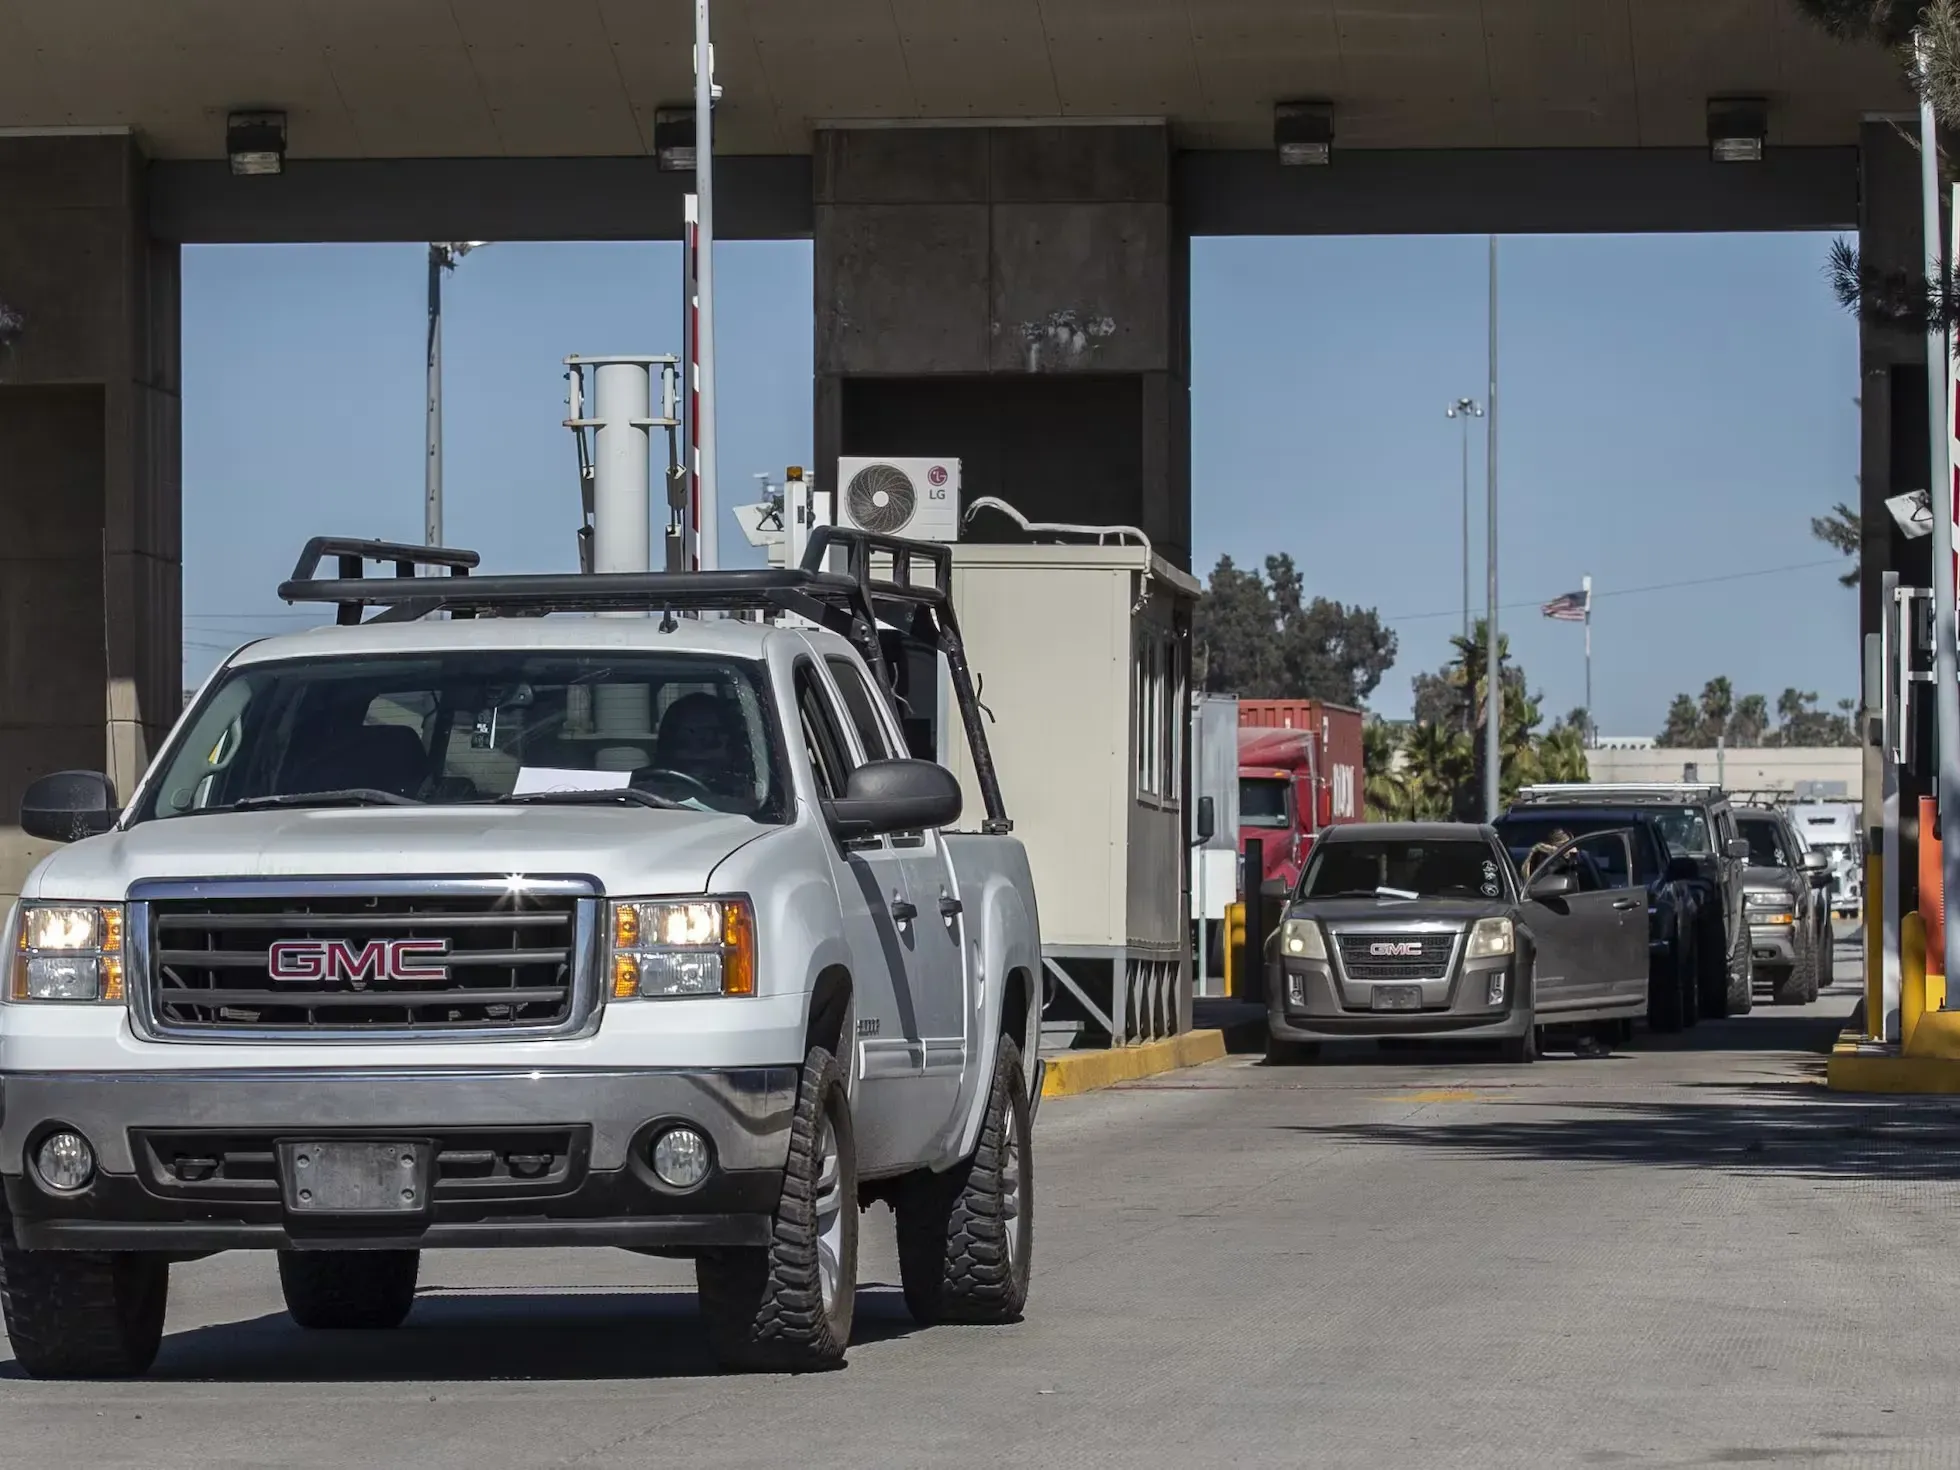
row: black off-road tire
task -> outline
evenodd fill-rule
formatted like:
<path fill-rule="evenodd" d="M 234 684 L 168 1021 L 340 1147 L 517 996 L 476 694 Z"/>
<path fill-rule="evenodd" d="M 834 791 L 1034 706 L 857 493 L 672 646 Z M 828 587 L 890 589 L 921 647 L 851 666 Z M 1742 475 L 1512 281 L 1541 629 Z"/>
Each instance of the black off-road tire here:
<path fill-rule="evenodd" d="M 1836 945 L 1834 921 L 1827 912 L 1822 929 L 1818 962 L 1818 988 L 1820 992 L 1835 985 L 1835 951 Z"/>
<path fill-rule="evenodd" d="M 843 1073 L 829 1051 L 812 1047 L 804 1063 L 791 1130 L 788 1159 L 769 1246 L 705 1251 L 696 1261 L 697 1288 L 712 1351 L 723 1367 L 737 1371 L 786 1372 L 820 1371 L 842 1367 L 851 1336 L 856 1293 L 859 1213 L 854 1133 Z M 837 1189 L 842 1201 L 836 1288 L 829 1309 L 825 1307 L 821 1282 L 819 1218 L 823 1123 L 829 1121 L 838 1153 Z"/>
<path fill-rule="evenodd" d="M 1666 954 L 1650 961 L 1649 993 L 1646 1019 L 1649 1030 L 1657 1034 L 1676 1034 L 1687 1024 L 1685 1012 L 1687 999 L 1682 982 L 1683 963 L 1679 952 L 1681 942 L 1678 937 L 1669 943 Z"/>
<path fill-rule="evenodd" d="M 1521 1036 L 1503 1039 L 1499 1044 L 1501 1059 L 1510 1064 L 1529 1064 L 1535 1062 L 1539 1054 L 1537 1039 L 1538 1029 L 1535 1024 L 1527 1027 Z"/>
<path fill-rule="evenodd" d="M 1705 913 L 1700 922 L 1694 947 L 1698 958 L 1699 1012 L 1702 1019 L 1722 1019 L 1732 1014 L 1730 977 L 1728 963 L 1729 953 L 1721 912 L 1717 910 L 1711 915 Z"/>
<path fill-rule="evenodd" d="M 1298 1041 L 1273 1036 L 1269 1029 L 1265 1043 L 1264 1060 L 1266 1065 L 1278 1067 L 1301 1065 L 1319 1057 L 1319 1043 Z"/>
<path fill-rule="evenodd" d="M 1677 982 L 1680 988 L 1684 1029 L 1692 1029 L 1703 1019 L 1699 979 L 1697 937 L 1692 926 L 1685 931 L 1677 933 Z"/>
<path fill-rule="evenodd" d="M 1033 1183 L 1031 1126 L 1020 1052 L 1012 1037 L 1002 1037 L 979 1136 L 973 1156 L 942 1174 L 923 1174 L 909 1181 L 897 1204 L 897 1229 L 902 1289 L 908 1311 L 921 1326 L 947 1322 L 987 1324 L 1011 1323 L 1021 1319 L 1029 1289 L 1033 1240 Z"/>
<path fill-rule="evenodd" d="M 131 1252 L 28 1251 L 14 1244 L 11 1221 L 0 1223 L 0 1302 L 15 1359 L 24 1373 L 35 1379 L 102 1379 L 140 1376 L 152 1366 L 160 1345 L 168 1294 L 168 1260 L 154 1254 Z"/>
<path fill-rule="evenodd" d="M 1754 966 L 1753 951 L 1745 940 L 1741 953 L 1740 971 L 1731 977 L 1728 988 L 1725 1014 L 1730 1017 L 1737 1017 L 1749 1014 L 1754 1007 Z"/>
<path fill-rule="evenodd" d="M 419 1250 L 282 1250 L 278 1252 L 278 1273 L 287 1311 L 297 1326 L 311 1330 L 391 1330 L 400 1326 L 413 1307 L 419 1273 Z"/>

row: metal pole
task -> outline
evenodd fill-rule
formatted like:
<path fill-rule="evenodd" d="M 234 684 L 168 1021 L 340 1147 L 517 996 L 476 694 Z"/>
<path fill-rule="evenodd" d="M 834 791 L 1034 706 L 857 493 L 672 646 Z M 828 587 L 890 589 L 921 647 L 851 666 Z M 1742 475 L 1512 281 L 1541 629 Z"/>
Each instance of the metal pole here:
<path fill-rule="evenodd" d="M 1944 329 L 1937 326 L 1927 336 L 1927 386 L 1929 413 L 1929 507 L 1933 524 L 1936 707 L 1938 742 L 1938 809 L 1940 816 L 1944 894 L 1960 894 L 1960 839 L 1944 830 L 1960 811 L 1960 658 L 1956 657 L 1956 571 L 1954 559 L 1954 487 L 1948 406 L 1948 343 Z M 1923 235 L 1927 269 L 1937 280 L 1945 274 L 1941 226 L 1937 124 L 1933 104 L 1922 89 L 1920 116 Z M 1948 975 L 1960 974 L 1960 925 L 1948 922 L 1944 926 L 1943 972 Z M 1924 35 L 1915 38 L 1922 74 L 1929 61 Z"/>
<path fill-rule="evenodd" d="M 446 247 L 431 242 L 428 251 L 428 307 L 426 359 L 425 446 L 425 545 L 442 545 L 443 529 L 442 479 L 441 331 L 441 278 L 448 261 Z"/>
<path fill-rule="evenodd" d="M 698 431 L 697 458 L 700 477 L 698 539 L 701 568 L 708 570 L 718 569 L 718 511 L 716 469 L 716 422 L 713 281 L 712 53 L 708 0 L 695 0 L 695 75 L 696 193 L 698 197 L 697 326 L 696 352 L 698 375 L 695 419 Z"/>
<path fill-rule="evenodd" d="M 1488 244 L 1489 304 L 1488 310 L 1487 465 L 1487 676 L 1488 694 L 1485 739 L 1485 789 L 1487 819 L 1494 821 L 1501 811 L 1501 726 L 1503 709 L 1502 674 L 1499 633 L 1498 514 L 1498 262 L 1497 238 L 1493 233 Z"/>
<path fill-rule="evenodd" d="M 1595 726 L 1593 716 L 1591 619 L 1592 578 L 1588 575 L 1583 578 L 1583 588 L 1585 603 L 1584 632 L 1585 658 L 1585 727 L 1582 733 L 1584 746 L 1591 749 L 1595 742 Z"/>
<path fill-rule="evenodd" d="M 1471 582 L 1469 453 L 1468 436 L 1469 418 L 1467 412 L 1460 415 L 1462 422 L 1461 450 L 1462 570 L 1462 635 L 1467 644 L 1473 634 L 1470 609 Z"/>

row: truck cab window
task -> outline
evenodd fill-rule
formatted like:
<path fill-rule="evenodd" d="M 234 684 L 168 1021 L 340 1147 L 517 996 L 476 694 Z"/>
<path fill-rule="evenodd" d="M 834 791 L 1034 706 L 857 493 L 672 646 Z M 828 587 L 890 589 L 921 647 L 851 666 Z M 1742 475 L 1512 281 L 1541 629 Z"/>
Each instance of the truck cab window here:
<path fill-rule="evenodd" d="M 798 664 L 795 673 L 795 690 L 802 737 L 821 796 L 833 801 L 843 793 L 851 766 L 841 734 L 828 702 L 810 664 Z"/>
<path fill-rule="evenodd" d="M 1240 817 L 1242 826 L 1285 829 L 1291 826 L 1290 804 L 1290 783 L 1284 779 L 1261 777 L 1243 777 L 1239 783 Z"/>
<path fill-rule="evenodd" d="M 877 760 L 889 758 L 892 754 L 883 726 L 877 717 L 873 694 L 859 666 L 849 658 L 834 655 L 826 660 L 868 759 Z"/>

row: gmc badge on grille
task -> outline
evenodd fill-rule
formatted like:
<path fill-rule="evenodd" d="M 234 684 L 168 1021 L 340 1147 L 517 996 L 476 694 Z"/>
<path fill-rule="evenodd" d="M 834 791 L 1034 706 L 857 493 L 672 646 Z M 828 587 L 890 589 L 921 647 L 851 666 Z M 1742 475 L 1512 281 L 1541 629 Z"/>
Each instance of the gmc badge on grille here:
<path fill-rule="evenodd" d="M 344 940 L 293 939 L 272 942 L 268 951 L 268 976 L 274 982 L 322 982 L 345 980 L 355 989 L 363 989 L 371 979 L 415 983 L 443 982 L 449 978 L 447 965 L 421 962 L 444 959 L 451 948 L 447 939 L 417 939 L 371 940 L 360 946 Z"/>
<path fill-rule="evenodd" d="M 1371 957 L 1403 957 L 1420 956 L 1425 952 L 1422 942 L 1376 942 L 1369 945 L 1369 953 Z"/>

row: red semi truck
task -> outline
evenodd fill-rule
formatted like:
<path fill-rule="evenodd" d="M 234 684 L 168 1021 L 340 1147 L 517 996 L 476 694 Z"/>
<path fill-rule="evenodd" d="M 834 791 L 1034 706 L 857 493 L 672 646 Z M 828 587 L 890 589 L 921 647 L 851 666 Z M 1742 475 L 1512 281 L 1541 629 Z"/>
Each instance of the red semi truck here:
<path fill-rule="evenodd" d="M 1316 835 L 1325 827 L 1363 820 L 1363 712 L 1314 700 L 1243 700 L 1239 701 L 1239 758 L 1240 852 L 1255 837 L 1264 843 L 1264 885 L 1291 888 L 1298 878 Z"/>

